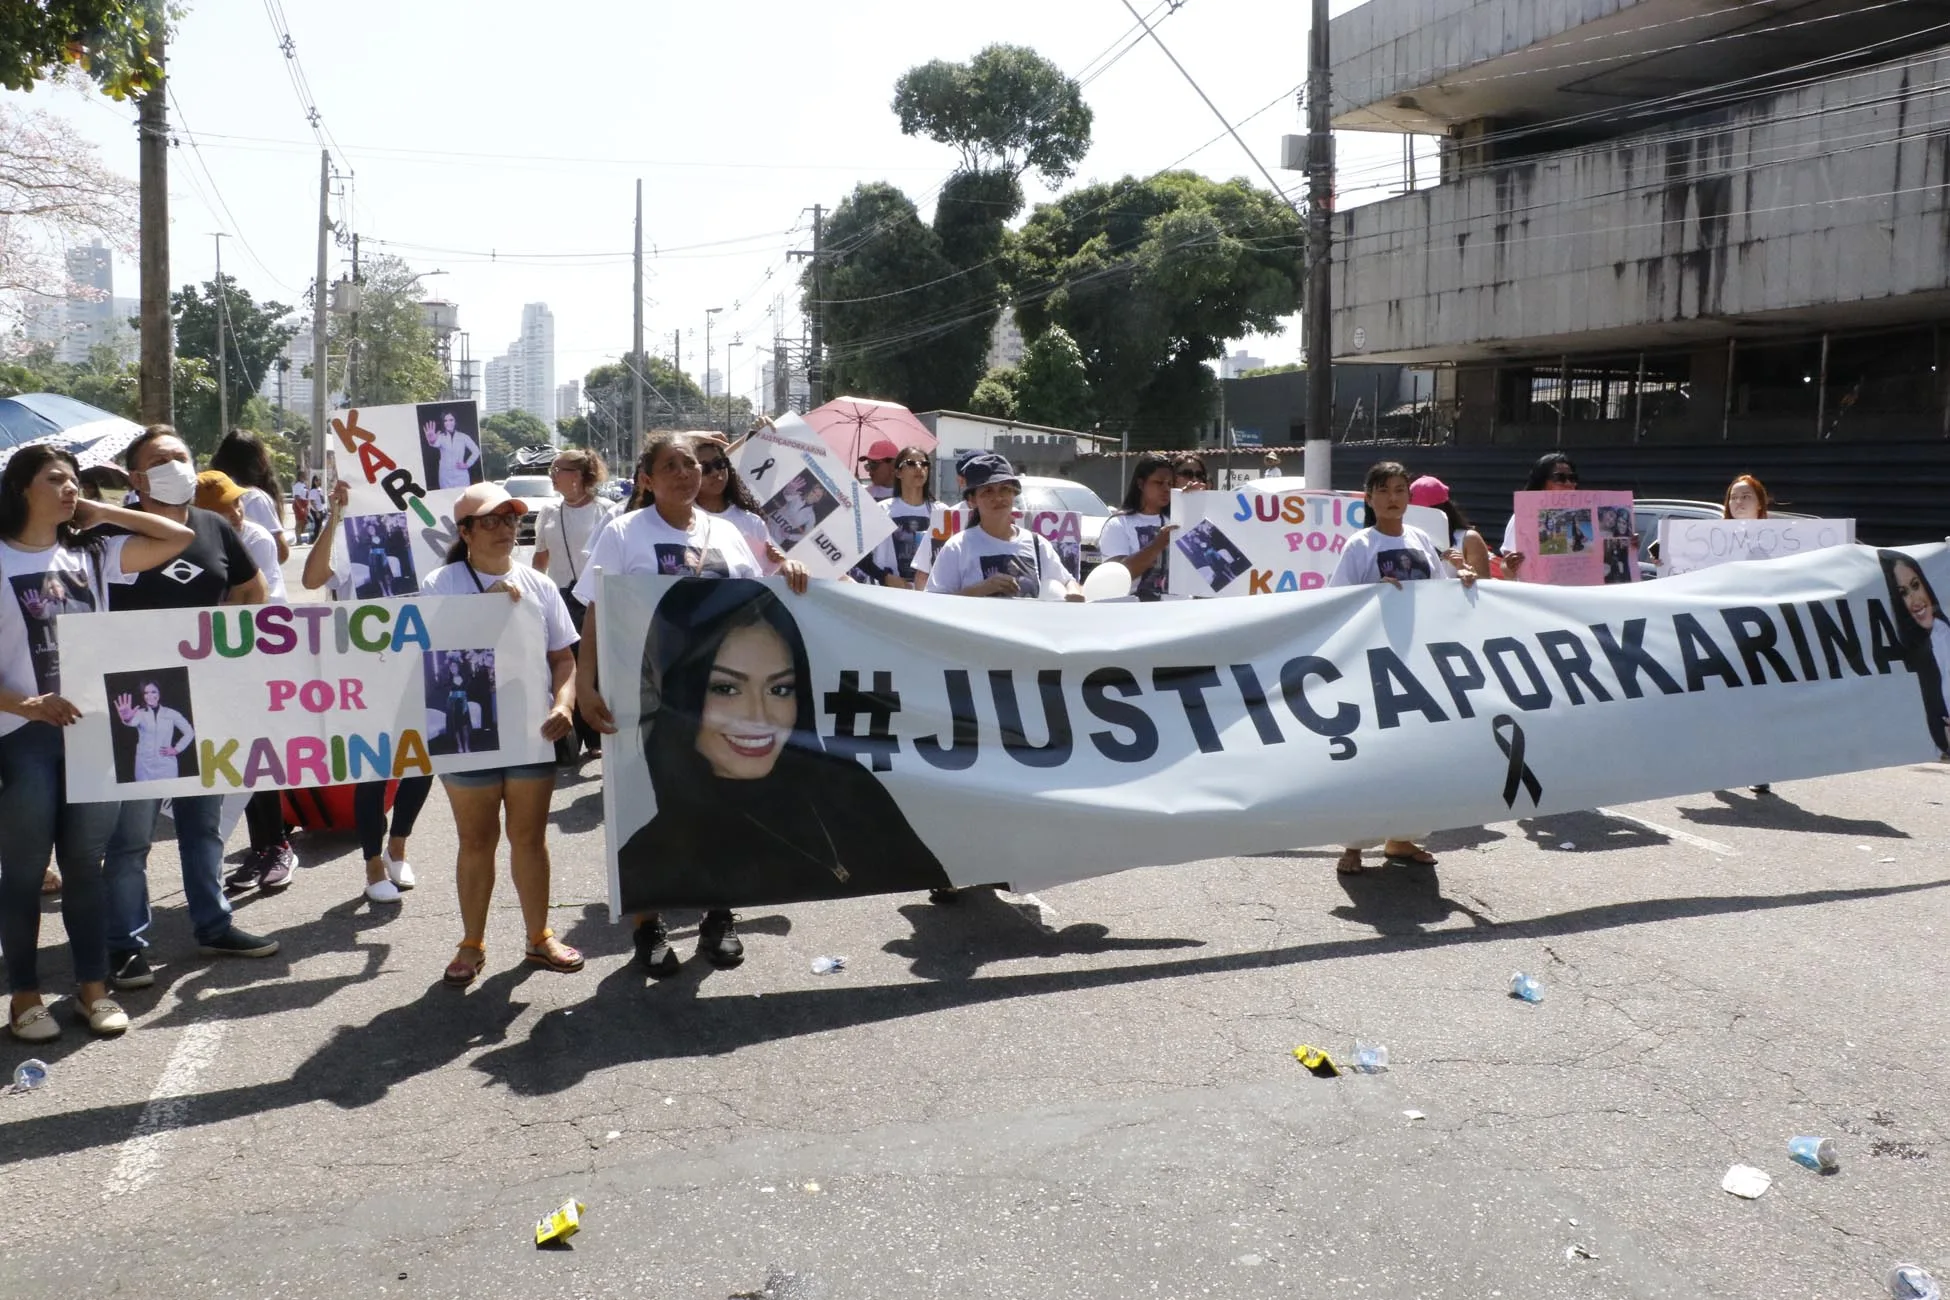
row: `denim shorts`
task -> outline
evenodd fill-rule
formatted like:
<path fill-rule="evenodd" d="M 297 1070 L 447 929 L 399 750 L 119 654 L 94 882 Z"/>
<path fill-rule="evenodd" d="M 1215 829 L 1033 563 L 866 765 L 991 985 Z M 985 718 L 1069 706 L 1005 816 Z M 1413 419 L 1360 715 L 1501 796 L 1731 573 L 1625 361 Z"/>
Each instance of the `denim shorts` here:
<path fill-rule="evenodd" d="M 558 765 L 552 762 L 512 766 L 441 774 L 440 778 L 444 784 L 466 788 L 484 788 L 498 786 L 505 782 L 555 779 Z"/>

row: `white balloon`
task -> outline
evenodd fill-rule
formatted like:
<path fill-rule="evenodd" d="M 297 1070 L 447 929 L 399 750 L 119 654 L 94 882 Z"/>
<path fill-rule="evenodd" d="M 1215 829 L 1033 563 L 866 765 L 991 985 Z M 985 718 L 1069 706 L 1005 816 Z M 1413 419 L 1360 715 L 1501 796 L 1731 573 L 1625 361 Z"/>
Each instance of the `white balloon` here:
<path fill-rule="evenodd" d="M 1133 584 L 1133 578 L 1128 568 L 1119 561 L 1112 560 L 1104 562 L 1095 568 L 1082 584 L 1085 601 L 1090 602 L 1121 598 L 1129 595 Z"/>

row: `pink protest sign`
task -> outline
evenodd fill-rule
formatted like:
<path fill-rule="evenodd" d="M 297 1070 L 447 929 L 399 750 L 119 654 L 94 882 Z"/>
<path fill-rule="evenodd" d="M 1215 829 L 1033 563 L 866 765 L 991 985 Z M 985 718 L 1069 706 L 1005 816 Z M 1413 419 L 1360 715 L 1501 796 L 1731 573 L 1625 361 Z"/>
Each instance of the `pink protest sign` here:
<path fill-rule="evenodd" d="M 1638 580 L 1638 541 L 1635 530 L 1632 493 L 1624 491 L 1554 492 L 1516 492 L 1514 499 L 1516 549 L 1525 557 L 1517 575 L 1524 581 L 1570 586 L 1601 585 Z"/>

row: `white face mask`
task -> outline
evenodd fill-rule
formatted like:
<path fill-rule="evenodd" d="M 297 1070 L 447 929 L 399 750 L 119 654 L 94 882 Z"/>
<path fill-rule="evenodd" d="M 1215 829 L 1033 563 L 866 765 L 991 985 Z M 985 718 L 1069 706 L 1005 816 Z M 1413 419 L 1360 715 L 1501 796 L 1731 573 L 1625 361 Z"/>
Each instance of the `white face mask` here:
<path fill-rule="evenodd" d="M 186 462 L 171 460 L 154 464 L 145 472 L 149 496 L 158 503 L 169 506 L 186 506 L 193 500 L 196 486 L 195 471 Z"/>

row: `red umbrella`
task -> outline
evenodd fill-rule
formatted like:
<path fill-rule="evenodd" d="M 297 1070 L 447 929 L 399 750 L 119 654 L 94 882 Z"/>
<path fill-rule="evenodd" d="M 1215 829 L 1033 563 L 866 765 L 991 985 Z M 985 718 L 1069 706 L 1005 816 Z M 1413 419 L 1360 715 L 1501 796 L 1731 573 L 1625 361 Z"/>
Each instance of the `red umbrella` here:
<path fill-rule="evenodd" d="M 895 403 L 852 397 L 840 397 L 806 413 L 804 419 L 844 463 L 852 467 L 884 441 L 896 450 L 911 445 L 933 450 L 938 440 L 907 408 Z M 884 454 L 893 455 L 883 447 Z"/>

